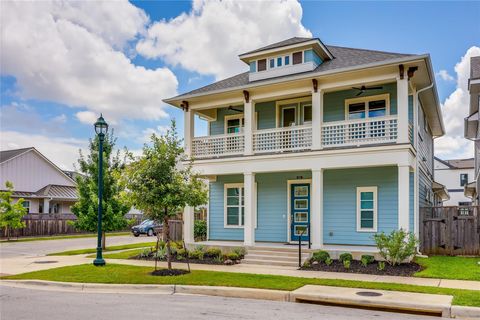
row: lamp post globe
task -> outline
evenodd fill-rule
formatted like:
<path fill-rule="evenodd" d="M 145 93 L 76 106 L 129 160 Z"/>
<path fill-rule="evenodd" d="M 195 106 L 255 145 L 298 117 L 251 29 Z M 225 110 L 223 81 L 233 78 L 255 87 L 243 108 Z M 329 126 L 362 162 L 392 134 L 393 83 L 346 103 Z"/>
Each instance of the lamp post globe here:
<path fill-rule="evenodd" d="M 105 266 L 105 261 L 102 255 L 102 219 L 103 209 L 102 205 L 103 193 L 103 142 L 106 135 L 108 131 L 108 125 L 104 119 L 102 115 L 97 119 L 94 125 L 95 131 L 98 137 L 99 146 L 98 153 L 98 213 L 97 236 L 97 244 L 96 257 L 93 263 L 96 266 Z"/>

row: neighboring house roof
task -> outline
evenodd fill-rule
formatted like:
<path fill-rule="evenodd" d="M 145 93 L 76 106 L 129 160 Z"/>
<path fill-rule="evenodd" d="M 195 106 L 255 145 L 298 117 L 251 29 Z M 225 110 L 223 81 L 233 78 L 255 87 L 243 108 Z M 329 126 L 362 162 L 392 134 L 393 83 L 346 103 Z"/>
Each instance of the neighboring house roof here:
<path fill-rule="evenodd" d="M 441 201 L 446 201 L 450 199 L 450 197 L 447 189 L 446 186 L 440 183 L 433 181 L 432 186 L 432 188 L 435 194 L 436 194 L 443 200 Z"/>
<path fill-rule="evenodd" d="M 312 71 L 301 73 L 306 75 L 351 67 L 356 67 L 378 62 L 386 62 L 393 61 L 399 58 L 412 57 L 420 57 L 420 55 L 385 52 L 381 51 L 334 46 L 326 46 L 335 58 L 324 62 Z M 188 92 L 166 100 L 167 101 L 181 99 L 193 95 L 202 94 L 219 90 L 224 90 L 232 88 L 244 86 L 252 83 L 259 84 L 272 80 L 272 78 L 250 82 L 249 79 L 249 72 L 245 72 L 240 74 Z M 300 74 L 292 74 L 274 78 L 287 80 L 290 78 L 298 76 Z M 301 40 L 306 38 L 297 38 Z M 308 38 L 309 41 L 313 39 Z M 279 43 L 271 45 L 278 45 Z"/>
<path fill-rule="evenodd" d="M 474 158 L 463 159 L 459 159 L 443 160 L 437 157 L 434 157 L 435 159 L 436 160 L 447 166 L 452 169 L 473 169 L 474 167 Z"/>
<path fill-rule="evenodd" d="M 477 57 L 471 57 L 471 67 L 470 78 L 471 80 L 476 79 L 480 79 L 480 56 L 475 56 Z"/>
<path fill-rule="evenodd" d="M 22 154 L 35 148 L 31 147 L 28 147 L 30 148 L 23 148 L 19 149 L 7 150 L 0 151 L 0 163 L 2 163 Z"/>
<path fill-rule="evenodd" d="M 59 185 L 53 185 L 51 184 L 44 187 L 35 193 L 38 197 L 50 197 L 56 199 L 70 199 L 74 200 L 78 199 L 77 188 L 75 187 Z"/>

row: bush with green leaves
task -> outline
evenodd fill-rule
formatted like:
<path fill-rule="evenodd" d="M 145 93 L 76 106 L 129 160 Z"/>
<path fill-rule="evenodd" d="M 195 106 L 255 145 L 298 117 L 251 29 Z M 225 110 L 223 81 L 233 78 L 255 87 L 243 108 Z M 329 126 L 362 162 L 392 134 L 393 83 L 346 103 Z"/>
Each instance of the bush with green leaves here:
<path fill-rule="evenodd" d="M 189 251 L 189 257 L 190 259 L 194 259 L 203 260 L 204 256 L 204 252 L 201 250 L 196 249 L 192 251 Z"/>
<path fill-rule="evenodd" d="M 361 262 L 364 267 L 365 267 L 369 266 L 367 265 L 373 263 L 375 260 L 374 256 L 370 255 L 362 255 L 361 258 Z"/>
<path fill-rule="evenodd" d="M 167 254 L 167 249 L 164 247 L 159 247 L 159 248 L 155 254 L 154 252 L 154 258 L 160 260 L 165 259 L 165 258 Z"/>
<path fill-rule="evenodd" d="M 151 248 L 144 248 L 146 249 L 142 250 L 143 251 L 139 254 L 140 258 L 148 258 L 152 252 Z"/>
<path fill-rule="evenodd" d="M 350 269 L 351 264 L 351 260 L 343 260 L 343 265 L 345 269 Z"/>
<path fill-rule="evenodd" d="M 351 253 L 342 253 L 339 257 L 340 262 L 348 261 L 352 261 L 353 259 L 353 257 Z"/>
<path fill-rule="evenodd" d="M 185 249 L 183 248 L 179 249 L 177 249 L 176 256 L 177 260 L 183 260 L 187 257 L 187 253 Z"/>
<path fill-rule="evenodd" d="M 331 259 L 330 257 L 326 259 L 325 262 L 326 265 L 329 266 L 333 263 L 333 259 Z"/>
<path fill-rule="evenodd" d="M 207 222 L 204 220 L 196 220 L 194 223 L 194 238 L 201 241 L 206 240 L 207 236 Z"/>
<path fill-rule="evenodd" d="M 379 234 L 375 234 L 374 238 L 376 245 L 379 250 L 379 254 L 384 258 L 386 262 L 393 266 L 397 265 L 405 261 L 413 258 L 416 252 L 416 248 L 418 244 L 418 242 L 413 233 L 407 232 L 402 229 L 398 230 L 394 230 L 388 235 L 383 232 Z"/>
<path fill-rule="evenodd" d="M 214 259 L 218 257 L 222 256 L 222 252 L 221 249 L 212 247 L 213 248 L 208 248 L 205 252 L 205 256 L 209 257 L 210 258 Z"/>
<path fill-rule="evenodd" d="M 330 256 L 328 252 L 326 251 L 321 250 L 319 251 L 314 252 L 312 256 L 311 261 L 315 261 L 319 263 L 322 263 L 326 261 Z"/>
<path fill-rule="evenodd" d="M 383 271 L 385 268 L 385 262 L 383 261 L 379 261 L 378 264 L 378 269 L 379 271 Z"/>
<path fill-rule="evenodd" d="M 232 249 L 232 252 L 237 254 L 240 258 L 243 258 L 246 254 L 247 253 L 245 248 L 243 247 L 236 247 Z"/>
<path fill-rule="evenodd" d="M 233 261 L 236 261 L 240 259 L 240 257 L 237 253 L 233 252 L 229 252 L 231 253 L 227 253 L 225 257 L 227 257 L 225 258 Z"/>

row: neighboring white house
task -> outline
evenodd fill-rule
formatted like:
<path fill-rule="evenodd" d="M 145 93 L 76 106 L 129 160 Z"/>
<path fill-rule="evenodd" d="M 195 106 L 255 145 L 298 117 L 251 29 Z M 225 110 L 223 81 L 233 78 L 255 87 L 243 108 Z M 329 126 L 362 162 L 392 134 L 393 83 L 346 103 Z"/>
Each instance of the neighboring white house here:
<path fill-rule="evenodd" d="M 13 183 L 15 192 L 12 197 L 25 199 L 24 206 L 28 209 L 28 213 L 71 213 L 70 208 L 78 198 L 75 181 L 68 175 L 42 154 L 34 148 L 29 148 L 0 151 L 0 190 L 5 190 L 5 185 L 8 180 Z"/>
<path fill-rule="evenodd" d="M 464 195 L 464 189 L 466 185 L 474 179 L 474 158 L 466 159 L 443 160 L 436 157 L 434 165 L 435 171 L 435 180 L 440 183 L 446 186 L 447 189 L 450 196 L 449 200 L 443 202 L 443 206 L 454 206 L 471 205 L 472 200 Z"/>

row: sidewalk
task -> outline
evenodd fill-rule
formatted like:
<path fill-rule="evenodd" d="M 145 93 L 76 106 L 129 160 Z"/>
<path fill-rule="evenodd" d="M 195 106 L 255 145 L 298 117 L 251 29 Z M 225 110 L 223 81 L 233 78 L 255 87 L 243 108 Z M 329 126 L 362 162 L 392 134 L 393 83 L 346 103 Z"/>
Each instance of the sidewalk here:
<path fill-rule="evenodd" d="M 283 267 L 242 264 L 231 266 L 218 265 L 190 264 L 191 270 L 199 270 L 243 273 L 252 274 L 263 274 L 288 276 L 309 278 L 332 279 L 353 280 L 358 281 L 381 282 L 428 286 L 457 289 L 476 290 L 480 291 L 480 281 L 455 280 L 422 278 L 390 276 L 326 272 L 314 271 L 301 271 L 296 269 L 296 267 Z M 65 266 L 92 263 L 92 259 L 85 256 L 43 256 L 45 257 L 16 258 L 2 259 L 0 267 L 0 271 L 3 275 L 10 274 L 16 274 Z M 150 261 L 119 259 L 106 259 L 107 263 L 154 267 L 154 262 Z M 174 268 L 184 269 L 188 266 L 184 263 L 173 263 Z M 166 262 L 158 262 L 159 267 L 166 267 Z M 47 263 L 54 261 L 56 263 Z"/>

